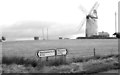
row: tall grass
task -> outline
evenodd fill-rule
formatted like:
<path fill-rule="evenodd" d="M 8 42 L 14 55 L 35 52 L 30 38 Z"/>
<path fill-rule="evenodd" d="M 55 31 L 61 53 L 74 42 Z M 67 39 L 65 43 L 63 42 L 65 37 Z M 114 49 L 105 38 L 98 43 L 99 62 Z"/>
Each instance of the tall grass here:
<path fill-rule="evenodd" d="M 11 65 L 11 64 L 15 64 L 20 65 L 29 66 L 29 65 L 33 67 L 40 66 L 38 67 L 49 66 L 57 66 L 61 65 L 70 64 L 68 63 L 61 58 L 57 59 L 56 60 L 52 59 L 48 61 L 44 60 L 42 61 L 39 59 L 34 59 L 30 58 L 20 57 L 13 56 L 11 57 L 3 56 L 2 59 L 2 64 Z"/>
<path fill-rule="evenodd" d="M 88 57 L 80 57 L 72 58 L 72 62 L 87 62 L 92 59 L 95 60 L 102 59 L 100 60 L 105 59 L 107 59 L 112 57 L 119 58 L 120 58 L 120 54 L 112 54 L 108 55 L 103 55 L 105 56 L 99 55 Z"/>
<path fill-rule="evenodd" d="M 2 59 L 2 64 L 8 65 L 8 66 L 12 64 L 20 65 L 24 65 L 26 67 L 32 66 L 35 70 L 42 71 L 44 71 L 42 70 L 46 67 L 49 71 L 50 69 L 50 72 L 55 72 L 53 71 L 57 72 L 55 71 L 60 72 L 67 71 L 73 68 L 71 66 L 70 67 L 71 63 L 83 63 L 85 64 L 84 66 L 84 70 L 86 71 L 82 71 L 79 73 L 83 74 L 82 73 L 88 74 L 86 73 L 96 73 L 109 70 L 112 69 L 120 69 L 120 63 L 110 63 L 115 61 L 114 60 L 110 61 L 109 59 L 108 62 L 104 62 L 100 63 L 102 62 L 93 63 L 91 62 L 95 62 L 98 58 L 98 60 L 100 59 L 108 59 L 112 57 L 118 58 L 119 56 L 120 58 L 120 55 L 110 55 L 102 56 L 98 55 L 96 56 L 88 57 L 84 57 L 72 58 L 72 60 L 70 61 L 65 61 L 61 58 L 55 59 L 57 60 L 52 59 L 48 61 L 44 60 L 42 61 L 39 59 L 28 58 L 22 57 L 14 57 L 16 56 L 11 57 L 3 56 Z M 78 64 L 74 64 L 76 65 L 76 68 L 77 66 L 80 67 L 80 66 L 77 65 Z M 79 69 L 78 67 L 78 72 L 79 70 Z M 94 61 L 89 61 L 92 60 Z M 108 60 L 104 60 L 106 61 Z"/>
<path fill-rule="evenodd" d="M 79 62 L 86 62 L 92 59 L 96 60 L 99 59 L 106 59 L 112 57 L 116 57 L 116 58 L 120 57 L 120 55 L 114 55 L 116 54 L 112 55 L 114 54 L 110 55 L 102 56 L 98 55 L 89 57 L 79 57 L 70 59 L 68 60 L 72 60 L 70 62 L 66 61 L 63 60 L 63 58 L 59 58 L 55 60 L 56 59 L 52 59 L 48 61 L 44 60 L 42 61 L 38 59 L 30 58 L 20 57 L 14 56 L 10 57 L 4 56 L 2 58 L 2 64 L 10 65 L 11 64 L 15 64 L 29 66 L 30 65 L 34 67 L 39 66 L 37 65 L 42 66 L 56 66 L 69 64 L 73 62 L 76 62 L 74 63 Z"/>
<path fill-rule="evenodd" d="M 32 65 L 34 67 L 36 67 L 38 63 L 37 62 L 37 61 L 33 59 L 29 59 L 24 57 L 18 57 L 14 56 L 10 57 L 4 56 L 2 58 L 2 64 L 11 65 L 12 64 L 25 65 L 25 66 Z"/>

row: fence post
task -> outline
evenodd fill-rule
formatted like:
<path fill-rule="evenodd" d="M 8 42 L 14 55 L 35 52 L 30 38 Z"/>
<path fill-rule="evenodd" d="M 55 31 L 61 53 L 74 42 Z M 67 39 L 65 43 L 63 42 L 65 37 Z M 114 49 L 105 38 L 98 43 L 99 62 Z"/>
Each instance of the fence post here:
<path fill-rule="evenodd" d="M 96 56 L 96 52 L 95 47 L 93 51 L 94 53 L 94 58 Z"/>

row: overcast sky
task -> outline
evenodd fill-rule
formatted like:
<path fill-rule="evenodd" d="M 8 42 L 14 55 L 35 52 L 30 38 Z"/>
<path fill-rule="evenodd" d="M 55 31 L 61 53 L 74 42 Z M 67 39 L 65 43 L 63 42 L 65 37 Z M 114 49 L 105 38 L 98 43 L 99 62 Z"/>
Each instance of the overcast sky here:
<path fill-rule="evenodd" d="M 33 38 L 34 36 L 38 36 L 42 38 L 42 29 L 44 29 L 44 34 L 46 37 L 47 29 L 48 28 L 49 39 L 58 39 L 58 36 L 69 37 L 75 36 L 77 35 L 84 36 L 85 32 L 84 31 L 84 26 L 80 31 L 79 29 L 81 25 L 80 26 L 81 21 L 85 18 L 85 15 L 87 11 L 88 13 L 96 1 L 99 1 L 100 4 L 97 10 L 98 16 L 98 30 L 99 32 L 104 31 L 110 33 L 111 37 L 115 30 L 115 12 L 119 11 L 118 10 L 118 1 L 120 0 L 0 0 L 0 30 L 2 33 L 2 35 L 6 36 L 8 40 L 24 39 Z M 85 12 L 81 11 L 81 8 L 83 8 L 86 10 Z M 1 36 L 1 32 L 0 34 Z"/>

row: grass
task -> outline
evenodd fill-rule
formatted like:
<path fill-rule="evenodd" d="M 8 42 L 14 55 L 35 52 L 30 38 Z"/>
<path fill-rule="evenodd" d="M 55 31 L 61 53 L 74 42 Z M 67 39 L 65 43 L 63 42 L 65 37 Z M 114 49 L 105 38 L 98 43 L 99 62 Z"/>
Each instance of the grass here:
<path fill-rule="evenodd" d="M 3 55 L 2 64 L 6 64 L 4 65 L 9 66 L 13 64 L 20 65 L 24 65 L 22 66 L 27 67 L 32 66 L 29 68 L 38 68 L 36 69 L 40 70 L 44 68 L 54 72 L 59 72 L 61 69 L 62 73 L 63 71 L 67 71 L 71 69 L 70 65 L 72 64 L 70 63 L 85 63 L 90 61 L 93 60 L 93 61 L 98 60 L 102 60 L 107 59 L 112 57 L 113 58 L 119 58 L 120 56 L 120 55 L 115 55 L 117 52 L 118 54 L 118 40 L 116 39 L 98 39 L 93 39 L 89 40 L 87 39 L 84 39 L 80 40 L 53 40 L 35 41 L 27 41 L 3 42 L 2 45 L 2 53 Z M 47 62 L 45 60 L 41 61 L 38 59 L 30 58 L 32 57 L 36 57 L 35 54 L 37 50 L 51 49 L 55 49 L 53 48 L 67 48 L 69 51 L 67 56 L 68 58 L 65 62 L 62 58 L 56 59 L 57 60 L 52 59 Z M 112 69 L 115 66 L 120 66 L 120 65 L 116 63 L 117 64 L 113 64 L 115 65 L 108 63 L 110 62 L 104 62 L 110 64 L 108 67 L 108 65 L 107 64 L 103 64 L 100 66 L 98 65 L 102 63 L 95 64 L 97 65 L 91 64 L 91 69 L 87 69 L 86 71 L 82 71 L 81 73 L 92 73 L 102 71 L 102 69 L 106 70 L 110 69 L 110 65 L 111 65 Z M 96 48 L 96 55 L 95 57 L 91 56 L 92 54 L 93 56 L 93 48 Z M 74 58 L 70 58 L 74 56 L 76 57 Z M 86 57 L 81 57 L 83 56 L 88 56 Z M 99 69 L 96 68 L 97 66 Z M 112 52 L 113 54 L 111 54 Z M 86 67 L 88 67 L 87 65 Z M 63 67 L 60 67 L 61 66 Z M 95 70 L 94 68 L 95 67 Z M 52 68 L 54 69 L 51 69 Z"/>
<path fill-rule="evenodd" d="M 40 65 L 44 65 L 42 64 L 49 66 L 56 66 L 68 64 L 72 62 L 76 62 L 74 63 L 81 62 L 87 62 L 92 59 L 95 60 L 102 59 L 100 60 L 105 59 L 107 59 L 112 57 L 119 58 L 120 56 L 119 54 L 112 54 L 110 55 L 102 56 L 98 55 L 89 57 L 82 57 L 72 58 L 72 61 L 68 62 L 63 60 L 63 58 L 59 58 L 55 60 L 53 59 L 52 59 L 48 61 L 44 60 L 42 61 L 39 59 L 30 58 L 20 57 L 14 56 L 10 57 L 4 56 L 2 58 L 2 64 L 7 64 L 8 65 L 13 64 L 26 65 L 27 66 L 28 65 L 32 65 L 30 66 L 36 67 L 36 66 L 41 64 L 39 63 L 43 63 Z M 70 58 L 69 60 L 71 60 Z"/>
<path fill-rule="evenodd" d="M 67 62 L 63 61 L 63 59 L 61 58 L 54 60 L 52 59 L 48 61 L 44 60 L 42 61 L 39 59 L 34 59 L 30 58 L 20 57 L 13 56 L 11 57 L 3 56 L 2 60 L 2 64 L 10 65 L 13 64 L 22 65 L 29 66 L 29 65 L 33 67 L 40 66 L 38 67 L 49 66 L 56 66 L 68 64 Z"/>
<path fill-rule="evenodd" d="M 27 65 L 25 66 L 30 65 L 32 66 L 35 67 L 37 66 L 37 61 L 33 59 L 28 59 L 24 57 L 15 57 L 17 56 L 9 57 L 3 56 L 2 59 L 2 64 L 6 64 L 9 65 L 14 64 L 23 65 Z"/>
<path fill-rule="evenodd" d="M 119 54 L 109 54 L 111 55 L 106 55 L 102 56 L 104 55 L 99 55 L 88 57 L 78 57 L 72 58 L 72 62 L 87 62 L 92 59 L 95 60 L 102 59 L 100 60 L 111 58 L 112 57 L 119 58 L 120 56 Z"/>
<path fill-rule="evenodd" d="M 93 55 L 93 51 L 94 47 L 96 50 L 96 54 L 105 55 L 105 54 L 109 54 L 114 53 L 112 54 L 118 53 L 118 40 L 116 39 L 90 39 L 92 40 L 88 39 L 80 39 L 78 40 L 46 40 L 30 41 L 19 41 L 3 42 L 2 45 L 2 54 L 6 56 L 14 56 L 12 55 L 17 56 L 32 57 L 36 57 L 35 54 L 37 50 L 55 49 L 56 48 L 67 48 L 69 52 L 68 53 L 68 57 L 79 56 L 84 56 L 88 55 L 86 56 L 90 55 L 89 56 Z"/>
<path fill-rule="evenodd" d="M 112 69 L 120 69 L 120 65 L 119 63 L 115 63 L 115 62 L 113 59 L 112 62 L 109 58 L 118 58 L 120 55 L 108 55 L 104 56 L 99 56 L 93 57 L 93 56 L 91 57 L 77 58 L 71 61 L 72 62 L 65 61 L 64 62 L 62 58 L 61 58 L 54 60 L 53 59 L 46 62 L 45 60 L 41 61 L 37 59 L 28 58 L 22 57 L 9 57 L 3 56 L 2 63 L 2 64 L 10 66 L 9 65 L 15 64 L 18 65 L 22 65 L 27 68 L 28 67 L 29 69 L 32 68 L 35 70 L 39 70 L 40 73 L 42 69 L 42 72 L 44 68 L 44 70 L 46 69 L 50 71 L 48 72 L 55 72 L 55 73 L 59 72 L 57 73 L 62 72 L 67 72 L 65 71 L 71 72 L 71 69 L 74 67 L 70 67 L 71 64 L 74 63 L 76 64 L 74 66 L 76 65 L 77 69 L 75 69 L 75 66 L 74 68 L 75 70 L 73 70 L 82 74 L 83 73 L 87 74 L 92 73 L 96 73 L 109 70 Z M 79 68 L 81 66 L 77 65 L 77 63 L 83 63 L 84 65 L 84 71 L 80 71 Z M 96 61 L 98 60 L 101 60 L 100 62 Z M 108 59 L 110 60 L 105 60 L 104 59 Z M 104 60 L 103 62 L 102 60 L 103 60 Z M 92 60 L 94 61 L 91 61 Z"/>

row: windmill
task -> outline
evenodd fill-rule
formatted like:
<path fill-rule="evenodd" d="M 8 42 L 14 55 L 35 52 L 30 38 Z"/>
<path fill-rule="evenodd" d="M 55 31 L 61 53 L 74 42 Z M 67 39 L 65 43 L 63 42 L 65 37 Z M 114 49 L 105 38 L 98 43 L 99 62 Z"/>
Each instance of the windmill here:
<path fill-rule="evenodd" d="M 97 28 L 98 30 L 97 21 L 98 18 L 97 13 L 97 9 L 99 5 L 98 1 L 97 3 L 96 1 L 95 3 L 91 9 L 87 14 L 86 10 L 82 7 L 79 8 L 81 8 L 81 12 L 82 10 L 84 14 L 85 12 L 85 16 L 81 22 L 81 26 L 79 30 L 81 30 L 81 29 L 86 22 L 86 26 L 85 33 L 86 37 L 91 37 L 93 35 L 97 35 Z"/>

